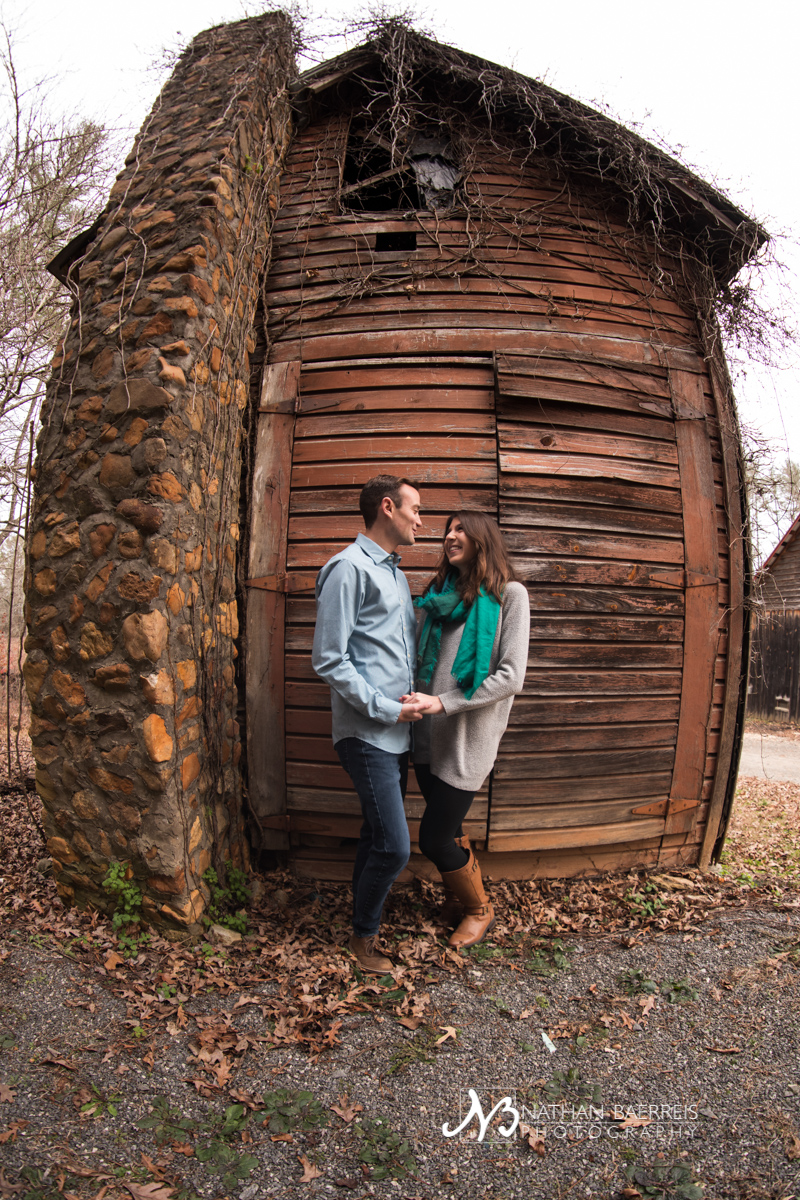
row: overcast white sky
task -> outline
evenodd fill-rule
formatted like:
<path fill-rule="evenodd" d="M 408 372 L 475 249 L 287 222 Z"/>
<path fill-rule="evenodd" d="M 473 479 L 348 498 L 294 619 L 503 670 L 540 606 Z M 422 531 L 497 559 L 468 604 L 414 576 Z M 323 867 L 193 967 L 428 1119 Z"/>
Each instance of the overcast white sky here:
<path fill-rule="evenodd" d="M 645 5 L 639 0 L 572 0 L 556 4 L 524 4 L 517 0 L 434 0 L 420 11 L 419 26 L 427 26 L 437 38 L 537 78 L 588 103 L 605 103 L 617 117 L 680 150 L 685 160 L 774 233 L 788 235 L 775 248 L 790 269 L 782 277 L 775 271 L 769 293 L 773 302 L 787 304 L 793 324 L 800 325 L 800 170 L 796 136 L 800 7 L 785 0 L 762 0 L 758 5 L 737 0 L 672 0 L 669 4 Z M 262 11 L 271 6 L 232 0 L 142 0 L 118 6 L 106 0 L 31 0 L 23 7 L 0 0 L 6 21 L 17 28 L 17 61 L 25 83 L 47 74 L 59 82 L 53 95 L 67 108 L 135 132 L 146 115 L 165 76 L 153 68 L 165 48 L 176 49 L 206 27 Z M 736 380 L 742 419 L 775 440 L 775 448 L 800 462 L 800 356 L 794 354 L 775 370 L 750 369 Z M 305 10 L 310 34 L 331 35 L 362 8 L 344 0 L 319 1 Z M 345 46 L 335 38 L 319 43 L 318 58 L 328 58 Z"/>

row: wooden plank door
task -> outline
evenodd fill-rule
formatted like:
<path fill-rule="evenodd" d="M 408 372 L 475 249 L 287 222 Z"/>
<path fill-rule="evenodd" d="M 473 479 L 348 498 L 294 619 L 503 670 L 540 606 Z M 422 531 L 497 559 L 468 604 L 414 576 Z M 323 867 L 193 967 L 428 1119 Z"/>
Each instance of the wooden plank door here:
<path fill-rule="evenodd" d="M 640 847 L 643 861 L 656 862 L 670 802 L 684 668 L 684 521 L 680 461 L 668 371 L 655 360 L 645 366 L 634 342 L 616 344 L 615 338 L 574 338 L 552 356 L 500 355 L 497 365 L 500 522 L 531 596 L 532 636 L 524 693 L 516 700 L 494 772 L 489 849 L 590 853 L 592 848 Z"/>
<path fill-rule="evenodd" d="M 492 356 L 434 355 L 349 359 L 304 364 L 301 374 L 299 408 L 295 428 L 286 556 L 288 588 L 285 657 L 286 797 L 292 840 L 307 858 L 342 857 L 340 841 L 359 836 L 360 808 L 348 776 L 340 767 L 331 740 L 329 690 L 312 672 L 310 657 L 315 611 L 312 589 L 318 569 L 364 528 L 358 510 L 359 491 L 368 478 L 383 472 L 408 477 L 420 488 L 424 526 L 416 545 L 403 550 L 402 560 L 413 594 L 419 594 L 437 565 L 446 514 L 459 507 L 477 508 L 497 515 L 497 460 Z M 468 833 L 481 844 L 486 838 L 487 797 L 485 791 L 472 806 Z M 414 844 L 423 805 L 412 778 L 406 805 Z"/>

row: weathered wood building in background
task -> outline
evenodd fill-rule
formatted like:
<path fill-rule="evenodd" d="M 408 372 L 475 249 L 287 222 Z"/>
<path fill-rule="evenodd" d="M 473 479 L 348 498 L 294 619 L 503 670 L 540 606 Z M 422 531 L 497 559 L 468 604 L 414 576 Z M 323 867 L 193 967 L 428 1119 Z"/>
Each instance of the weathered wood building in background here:
<path fill-rule="evenodd" d="M 292 80 L 285 20 L 273 15 L 210 31 L 194 41 L 166 89 L 71 276 L 82 301 L 52 391 L 41 447 L 33 544 L 30 676 L 40 777 L 63 894 L 90 897 L 109 854 L 128 859 L 161 917 L 191 923 L 204 904 L 203 870 L 216 857 L 243 856 L 242 778 L 257 846 L 289 851 L 296 868 L 319 878 L 346 878 L 359 825 L 357 800 L 332 751 L 327 691 L 309 668 L 316 569 L 358 532 L 357 494 L 365 479 L 384 470 L 416 480 L 426 509 L 424 537 L 402 559 L 415 592 L 432 572 L 447 511 L 478 507 L 499 519 L 532 602 L 529 670 L 491 780 L 471 810 L 469 828 L 490 877 L 514 877 L 708 861 L 723 829 L 736 769 L 743 689 L 745 543 L 736 420 L 714 306 L 765 235 L 722 196 L 625 128 L 539 83 L 388 24 L 375 41 Z M 407 806 L 414 840 L 422 801 L 412 793 Z"/>
<path fill-rule="evenodd" d="M 800 720 L 800 515 L 756 573 L 755 589 L 759 602 L 753 624 L 748 699 L 748 714 L 785 723 Z"/>

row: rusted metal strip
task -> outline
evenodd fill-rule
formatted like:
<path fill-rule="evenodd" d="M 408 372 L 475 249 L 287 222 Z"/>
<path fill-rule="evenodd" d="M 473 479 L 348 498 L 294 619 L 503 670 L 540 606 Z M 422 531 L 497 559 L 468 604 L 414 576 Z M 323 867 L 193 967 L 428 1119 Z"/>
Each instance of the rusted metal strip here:
<path fill-rule="evenodd" d="M 716 586 L 721 582 L 717 575 L 704 574 L 696 571 L 686 570 L 686 588 L 695 588 L 712 586 Z"/>
<path fill-rule="evenodd" d="M 286 574 L 275 574 L 251 579 L 245 580 L 245 586 L 278 593 L 285 593 L 288 589 L 288 578 Z"/>

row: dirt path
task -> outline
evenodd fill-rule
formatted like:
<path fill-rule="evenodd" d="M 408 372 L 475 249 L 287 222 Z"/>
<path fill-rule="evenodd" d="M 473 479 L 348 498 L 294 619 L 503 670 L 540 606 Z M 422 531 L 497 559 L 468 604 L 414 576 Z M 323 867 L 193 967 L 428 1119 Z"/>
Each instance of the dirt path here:
<path fill-rule="evenodd" d="M 745 732 L 739 772 L 739 776 L 800 783 L 800 741 L 784 734 L 761 732 Z"/>

